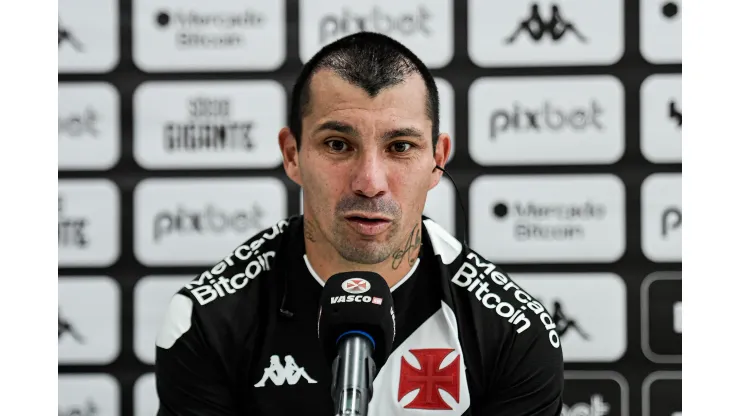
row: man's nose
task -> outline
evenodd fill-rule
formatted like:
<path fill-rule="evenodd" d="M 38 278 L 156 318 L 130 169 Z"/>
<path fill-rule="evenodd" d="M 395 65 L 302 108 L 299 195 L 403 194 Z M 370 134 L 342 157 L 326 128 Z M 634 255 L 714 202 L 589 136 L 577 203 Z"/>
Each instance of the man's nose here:
<path fill-rule="evenodd" d="M 387 191 L 387 176 L 386 167 L 381 156 L 374 153 L 363 153 L 360 156 L 355 167 L 352 180 L 352 190 L 356 193 L 370 198 L 382 195 Z"/>

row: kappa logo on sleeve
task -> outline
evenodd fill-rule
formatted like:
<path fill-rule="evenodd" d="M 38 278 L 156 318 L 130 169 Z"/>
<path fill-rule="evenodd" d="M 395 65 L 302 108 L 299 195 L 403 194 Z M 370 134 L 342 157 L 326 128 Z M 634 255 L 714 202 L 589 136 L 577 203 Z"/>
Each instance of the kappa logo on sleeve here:
<path fill-rule="evenodd" d="M 270 358 L 270 365 L 264 370 L 263 377 L 253 386 L 257 388 L 266 387 L 267 381 L 271 381 L 276 386 L 281 386 L 286 383 L 289 385 L 296 385 L 301 379 L 305 379 L 308 384 L 314 384 L 318 382 L 309 376 L 304 367 L 299 367 L 292 355 L 285 355 L 285 365 L 282 364 L 279 355 L 272 355 Z"/>

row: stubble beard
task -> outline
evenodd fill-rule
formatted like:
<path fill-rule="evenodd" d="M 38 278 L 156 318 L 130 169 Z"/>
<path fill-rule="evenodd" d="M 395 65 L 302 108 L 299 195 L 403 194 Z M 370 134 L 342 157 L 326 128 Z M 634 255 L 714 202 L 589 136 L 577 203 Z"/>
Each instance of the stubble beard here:
<path fill-rule="evenodd" d="M 387 236 L 382 242 L 374 239 L 368 240 L 353 234 L 346 226 L 342 228 L 342 223 L 340 219 L 334 226 L 332 232 L 333 236 L 332 243 L 335 249 L 342 258 L 349 262 L 368 265 L 377 264 L 384 262 L 391 256 L 396 248 L 395 239 L 398 233 L 399 225 L 394 221 L 387 232 Z"/>

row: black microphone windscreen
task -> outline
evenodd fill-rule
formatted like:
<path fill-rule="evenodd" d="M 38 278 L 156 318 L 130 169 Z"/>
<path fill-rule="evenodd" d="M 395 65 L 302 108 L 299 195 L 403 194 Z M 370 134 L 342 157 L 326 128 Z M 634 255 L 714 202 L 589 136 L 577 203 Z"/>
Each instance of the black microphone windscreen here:
<path fill-rule="evenodd" d="M 318 336 L 328 363 L 332 362 L 337 354 L 338 342 L 341 337 L 353 331 L 364 333 L 372 339 L 374 345 L 373 360 L 378 368 L 382 366 L 391 352 L 395 335 L 395 320 L 392 295 L 389 286 L 379 274 L 372 272 L 343 272 L 331 276 L 326 282 L 321 295 L 318 322 Z"/>

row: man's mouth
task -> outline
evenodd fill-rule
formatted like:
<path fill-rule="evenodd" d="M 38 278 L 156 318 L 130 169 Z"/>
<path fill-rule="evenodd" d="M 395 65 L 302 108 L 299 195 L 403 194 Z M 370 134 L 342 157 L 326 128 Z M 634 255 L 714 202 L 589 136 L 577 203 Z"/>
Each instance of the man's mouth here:
<path fill-rule="evenodd" d="M 386 230 L 391 222 L 390 219 L 377 216 L 355 215 L 350 215 L 345 217 L 353 228 L 361 234 L 366 235 L 376 235 Z"/>
<path fill-rule="evenodd" d="M 358 216 L 349 216 L 348 219 L 354 221 L 362 221 L 371 223 L 388 222 L 389 220 L 382 218 L 377 218 Z"/>

